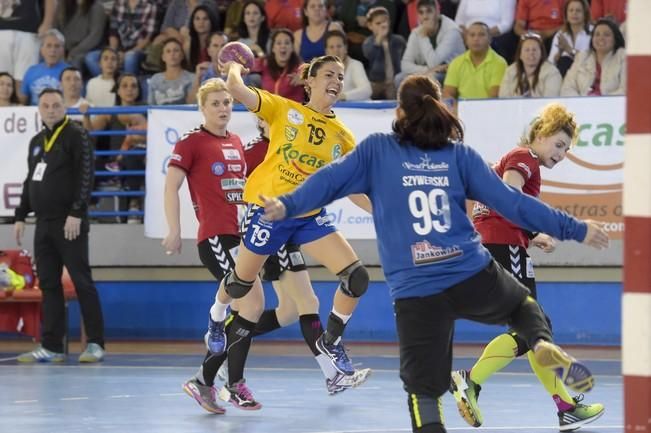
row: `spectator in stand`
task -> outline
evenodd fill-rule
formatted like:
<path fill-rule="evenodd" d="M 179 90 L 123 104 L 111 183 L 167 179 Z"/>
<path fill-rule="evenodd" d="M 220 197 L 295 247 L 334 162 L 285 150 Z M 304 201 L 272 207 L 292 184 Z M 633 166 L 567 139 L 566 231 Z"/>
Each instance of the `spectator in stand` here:
<path fill-rule="evenodd" d="M 118 70 L 118 55 L 117 51 L 109 47 L 105 47 L 100 52 L 100 64 L 101 74 L 89 80 L 86 89 L 86 98 L 91 106 L 109 107 L 115 105 L 115 95 L 114 91 Z"/>
<path fill-rule="evenodd" d="M 343 88 L 339 96 L 339 100 L 348 101 L 357 101 L 368 100 L 371 98 L 372 90 L 370 82 L 366 74 L 363 64 L 359 61 L 348 56 L 346 36 L 344 32 L 337 30 L 326 32 L 325 38 L 326 50 L 326 55 L 336 56 L 341 60 L 344 66 L 344 83 Z"/>
<path fill-rule="evenodd" d="M 266 13 L 262 5 L 257 0 L 247 0 L 244 5 L 241 20 L 238 29 L 239 41 L 246 44 L 253 52 L 258 57 L 264 57 L 268 49 L 269 36 L 270 32 L 267 21 Z"/>
<path fill-rule="evenodd" d="M 362 45 L 366 38 L 372 34 L 368 27 L 367 18 L 367 14 L 370 9 L 376 7 L 384 7 L 388 12 L 390 16 L 390 22 L 395 22 L 397 16 L 396 11 L 396 6 L 393 0 L 352 0 L 343 2 L 338 17 L 342 22 L 346 33 L 349 45 L 349 52 L 352 57 L 363 60 Z"/>
<path fill-rule="evenodd" d="M 216 16 L 209 7 L 202 5 L 198 5 L 191 13 L 189 25 L 189 34 L 182 46 L 188 63 L 189 70 L 195 70 L 198 64 L 210 60 L 208 53 L 209 38 L 212 33 L 218 30 L 218 20 Z"/>
<path fill-rule="evenodd" d="M 617 24 L 622 25 L 626 20 L 627 0 L 591 0 L 591 14 L 593 19 L 596 20 L 603 18 L 612 18 Z"/>
<path fill-rule="evenodd" d="M 399 11 L 398 15 L 400 18 L 397 24 L 396 32 L 408 39 L 410 32 L 419 25 L 418 10 L 417 4 L 419 0 L 393 0 Z M 439 7 L 438 8 L 439 13 L 453 19 L 455 18 L 457 11 L 459 0 L 438 0 Z"/>
<path fill-rule="evenodd" d="M 548 60 L 555 65 L 563 77 L 572 64 L 577 53 L 581 51 L 589 50 L 591 28 L 592 30 L 590 12 L 587 0 L 568 0 L 564 9 L 564 23 L 562 28 L 554 35 Z"/>
<path fill-rule="evenodd" d="M 101 3 L 96 0 L 59 0 L 57 11 L 56 27 L 63 33 L 65 41 L 66 60 L 72 65 L 81 70 L 83 66 L 85 57 L 88 52 L 99 47 L 102 42 L 106 28 L 107 16 Z"/>
<path fill-rule="evenodd" d="M 515 14 L 516 0 L 483 0 L 460 0 L 456 16 L 455 21 L 464 33 L 468 25 L 477 22 L 482 22 L 488 25 L 491 38 L 491 47 L 502 57 L 510 61 L 514 56 L 517 39 L 512 31 Z"/>
<path fill-rule="evenodd" d="M 187 103 L 193 104 L 197 102 L 196 95 L 198 90 L 202 83 L 211 78 L 218 78 L 223 76 L 219 71 L 219 54 L 222 48 L 228 41 L 228 36 L 224 33 L 219 31 L 211 34 L 209 37 L 208 53 L 210 61 L 200 63 L 196 66 L 195 71 L 194 78 L 191 90 L 188 92 Z"/>
<path fill-rule="evenodd" d="M 371 82 L 372 92 L 372 99 L 395 99 L 397 92 L 393 79 L 396 74 L 400 73 L 400 62 L 405 50 L 406 42 L 402 36 L 394 34 L 391 30 L 390 16 L 386 8 L 378 7 L 369 10 L 367 14 L 367 23 L 372 33 L 363 43 L 363 52 L 368 62 L 368 75 Z"/>
<path fill-rule="evenodd" d="M 265 3 L 265 9 L 268 21 L 268 26 L 271 30 L 279 28 L 287 28 L 293 32 L 303 28 L 302 8 L 303 10 L 303 0 L 267 0 Z"/>
<path fill-rule="evenodd" d="M 541 37 L 533 32 L 522 37 L 517 47 L 515 62 L 507 68 L 499 89 L 499 98 L 522 97 L 555 97 L 559 96 L 562 83 L 561 75 L 554 65 L 547 61 L 544 44 Z"/>
<path fill-rule="evenodd" d="M 4 72 L 0 72 L 0 107 L 4 107 L 13 106 L 19 105 L 17 90 L 17 86 L 16 81 L 10 73 L 2 71 Z"/>
<path fill-rule="evenodd" d="M 344 31 L 339 24 L 330 20 L 326 10 L 325 0 L 304 0 L 303 13 L 303 27 L 294 33 L 294 43 L 295 51 L 303 61 L 310 62 L 312 58 L 325 55 L 325 35 L 327 31 L 336 30 Z"/>
<path fill-rule="evenodd" d="M 149 79 L 148 102 L 149 105 L 160 105 L 185 104 L 194 79 L 194 74 L 187 71 L 187 64 L 181 43 L 173 37 L 163 43 L 162 61 L 165 66 L 165 71 L 154 75 Z"/>
<path fill-rule="evenodd" d="M 82 96 L 83 82 L 81 71 L 77 68 L 73 66 L 69 66 L 62 71 L 60 78 L 64 104 L 65 108 L 79 108 L 83 104 L 88 104 L 88 101 Z M 67 115 L 71 119 L 79 122 L 83 122 L 83 117 L 82 113 L 77 115 Z"/>
<path fill-rule="evenodd" d="M 60 31 L 54 29 L 50 29 L 43 35 L 40 53 L 43 58 L 43 62 L 34 65 L 28 68 L 24 76 L 21 87 L 19 98 L 23 104 L 38 105 L 38 97 L 42 90 L 47 88 L 60 89 L 60 82 L 59 78 L 63 69 L 69 66 L 64 60 L 64 38 Z"/>
<path fill-rule="evenodd" d="M 420 25 L 409 35 L 405 52 L 401 61 L 401 73 L 395 77 L 395 87 L 398 88 L 402 80 L 407 76 L 413 74 L 424 74 L 442 81 L 449 62 L 456 57 L 464 52 L 465 48 L 461 32 L 453 20 L 440 14 L 438 0 L 417 0 L 417 6 Z"/>
<path fill-rule="evenodd" d="M 144 51 L 151 42 L 156 27 L 157 7 L 151 0 L 115 0 L 110 18 L 109 35 L 109 46 L 118 52 L 120 63 L 125 72 L 136 74 L 140 71 L 140 64 L 145 56 Z M 101 72 L 99 65 L 100 50 L 95 50 L 88 53 L 85 59 L 85 63 L 92 76 L 98 76 Z"/>
<path fill-rule="evenodd" d="M 468 49 L 465 53 L 455 58 L 449 65 L 444 84 L 443 97 L 450 106 L 454 105 L 459 98 L 469 99 L 494 98 L 498 97 L 499 87 L 507 67 L 507 62 L 490 47 L 490 36 L 488 24 L 477 22 L 468 26 L 465 38 Z"/>
<path fill-rule="evenodd" d="M 226 12 L 224 24 L 224 32 L 228 35 L 230 39 L 236 40 L 238 36 L 237 30 L 240 23 L 242 17 L 242 13 L 244 5 L 244 0 L 233 0 L 228 7 Z"/>
<path fill-rule="evenodd" d="M 549 53 L 552 38 L 556 32 L 560 29 L 563 24 L 563 16 L 561 12 L 564 4 L 564 0 L 519 0 L 517 6 L 516 18 L 514 28 L 515 34 L 519 37 L 529 32 L 534 32 L 541 35 L 545 44 L 545 48 Z"/>
<path fill-rule="evenodd" d="M 83 125 L 88 130 L 110 130 L 119 131 L 129 129 L 142 129 L 143 117 L 139 114 L 106 114 L 91 116 L 87 112 L 85 108 L 79 107 L 84 115 Z M 129 73 L 123 73 L 118 77 L 115 90 L 117 106 L 130 107 L 141 104 L 142 90 L 137 76 Z M 96 165 L 110 171 L 129 170 L 144 170 L 144 156 L 129 156 L 119 158 L 96 158 Z M 136 145 L 130 136 L 111 135 L 106 137 L 99 137 L 106 139 L 97 141 L 97 150 L 119 150 L 124 149 L 125 143 L 132 147 Z M 122 180 L 121 188 L 134 191 L 142 189 L 144 185 L 144 179 L 136 176 L 124 176 Z M 140 209 L 140 199 L 129 199 L 127 205 L 129 210 L 136 211 Z M 136 216 L 132 216 L 126 221 L 137 223 L 140 219 Z M 138 136 L 140 141 L 139 145 L 144 146 L 146 136 Z M 124 203 L 119 206 L 124 210 L 127 208 Z"/>
<path fill-rule="evenodd" d="M 295 101 L 300 102 L 304 102 L 304 84 L 299 71 L 299 67 L 302 63 L 301 59 L 294 50 L 294 40 L 293 33 L 288 29 L 275 29 L 271 35 L 271 53 L 262 61 L 256 71 L 261 74 L 262 89 Z"/>
<path fill-rule="evenodd" d="M 19 92 L 27 69 L 39 62 L 39 50 L 40 42 L 38 38 L 43 36 L 45 32 L 53 27 L 56 10 L 56 0 L 32 0 L 10 1 L 3 0 L 2 5 L 2 12 L 0 16 L 0 71 L 7 71 L 14 77 Z"/>
<path fill-rule="evenodd" d="M 161 60 L 162 46 L 163 42 L 170 38 L 174 38 L 182 42 L 186 46 L 190 37 L 190 25 L 191 21 L 190 16 L 196 7 L 200 5 L 204 5 L 208 6 L 214 15 L 214 19 L 217 24 L 213 26 L 218 29 L 219 17 L 215 2 L 211 0 L 172 0 L 166 10 L 162 21 L 160 33 L 156 36 L 146 50 L 146 57 L 141 66 L 145 71 L 152 72 L 159 72 L 163 70 L 163 66 Z M 190 58 L 189 54 L 185 54 Z"/>
<path fill-rule="evenodd" d="M 624 95 L 626 90 L 626 58 L 624 37 L 615 22 L 607 18 L 598 20 L 594 26 L 590 42 L 590 47 L 588 51 L 580 52 L 576 55 L 575 60 L 564 78 L 561 90 L 561 96 L 577 96 Z"/>

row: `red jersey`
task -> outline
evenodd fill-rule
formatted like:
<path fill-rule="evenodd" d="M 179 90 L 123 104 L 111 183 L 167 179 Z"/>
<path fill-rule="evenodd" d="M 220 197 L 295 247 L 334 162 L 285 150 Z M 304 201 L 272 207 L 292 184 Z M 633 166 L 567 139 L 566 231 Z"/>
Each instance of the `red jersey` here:
<path fill-rule="evenodd" d="M 517 5 L 516 20 L 526 21 L 526 29 L 531 30 L 549 30 L 558 28 L 562 26 L 564 21 L 563 14 L 564 0 L 520 0 Z"/>
<path fill-rule="evenodd" d="M 269 140 L 267 137 L 259 136 L 248 143 L 244 148 L 244 152 L 246 160 L 247 168 L 247 176 L 251 174 L 255 169 L 264 159 L 268 149 L 269 144 Z"/>
<path fill-rule="evenodd" d="M 267 23 L 270 28 L 287 28 L 293 31 L 303 28 L 302 12 L 303 8 L 303 0 L 267 0 L 265 3 L 265 10 L 267 17 Z"/>
<path fill-rule="evenodd" d="M 528 248 L 529 240 L 524 230 L 508 221 L 494 211 L 477 201 L 473 209 L 472 215 L 474 226 L 481 236 L 483 244 L 499 244 L 516 245 Z M 540 193 L 541 181 L 539 160 L 527 147 L 519 147 L 512 150 L 502 157 L 493 168 L 501 179 L 507 170 L 514 170 L 521 174 L 525 181 L 522 188 L 523 192 L 534 197 L 538 197 Z"/>
<path fill-rule="evenodd" d="M 241 204 L 245 180 L 246 166 L 243 148 L 239 136 L 229 133 L 224 137 L 216 136 L 202 127 L 188 133 L 176 143 L 168 164 L 185 170 L 192 202 L 199 224 L 197 239 L 198 243 L 216 235 L 239 235 L 238 212 L 236 204 Z"/>

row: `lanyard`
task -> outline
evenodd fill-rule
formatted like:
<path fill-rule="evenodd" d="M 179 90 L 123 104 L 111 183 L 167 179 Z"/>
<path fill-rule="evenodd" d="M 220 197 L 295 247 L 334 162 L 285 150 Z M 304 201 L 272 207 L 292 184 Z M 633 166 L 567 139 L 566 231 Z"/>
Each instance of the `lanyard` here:
<path fill-rule="evenodd" d="M 69 119 L 66 115 L 66 117 L 64 121 L 54 132 L 49 140 L 47 140 L 44 136 L 44 149 L 46 153 L 50 151 L 56 140 L 62 131 L 65 126 L 67 125 Z"/>

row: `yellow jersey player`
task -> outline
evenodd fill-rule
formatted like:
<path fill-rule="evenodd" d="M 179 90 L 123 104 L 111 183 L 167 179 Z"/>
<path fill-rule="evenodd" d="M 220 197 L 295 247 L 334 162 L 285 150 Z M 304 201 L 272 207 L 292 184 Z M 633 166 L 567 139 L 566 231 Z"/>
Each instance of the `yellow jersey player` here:
<path fill-rule="evenodd" d="M 228 329 L 226 350 L 236 344 L 240 346 L 238 352 L 250 345 L 251 334 L 264 308 L 264 295 L 258 275 L 267 257 L 286 243 L 297 243 L 310 255 L 339 277 L 340 282 L 325 332 L 318 336 L 314 344 L 317 350 L 329 358 L 331 364 L 341 377 L 352 376 L 355 372 L 340 339 L 361 295 L 367 290 L 369 279 L 368 272 L 343 236 L 339 233 L 321 208 L 312 210 L 299 217 L 281 222 L 271 222 L 264 219 L 263 196 L 275 196 L 293 191 L 318 169 L 350 152 L 354 146 L 354 136 L 331 110 L 343 90 L 344 65 L 335 56 L 322 56 L 312 60 L 302 73 L 308 98 L 306 105 L 260 90 L 246 87 L 241 74 L 247 72 L 242 65 L 231 61 L 222 66 L 227 75 L 227 87 L 232 96 L 267 122 L 270 127 L 270 144 L 264 160 L 248 180 L 244 192 L 244 201 L 250 203 L 245 220 L 246 227 L 234 270 L 226 275 L 222 281 L 215 304 L 220 307 L 218 325 L 210 327 L 215 339 L 222 340 L 227 305 L 234 299 L 239 299 L 239 314 Z M 235 382 L 231 376 L 222 396 L 239 408 L 260 408 L 241 378 Z M 350 198 L 362 208 L 371 211 L 370 203 L 364 195 L 355 195 Z M 244 365 L 246 359 L 244 355 L 240 361 Z"/>

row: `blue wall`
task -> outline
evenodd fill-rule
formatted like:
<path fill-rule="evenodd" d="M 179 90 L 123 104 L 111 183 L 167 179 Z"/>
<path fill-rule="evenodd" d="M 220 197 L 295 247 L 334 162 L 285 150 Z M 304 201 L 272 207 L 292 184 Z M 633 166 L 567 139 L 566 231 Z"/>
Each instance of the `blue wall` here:
<path fill-rule="evenodd" d="M 201 339 L 206 329 L 208 309 L 212 304 L 216 287 L 215 282 L 99 282 L 98 287 L 104 309 L 107 339 Z M 566 344 L 621 345 L 621 283 L 539 283 L 538 288 L 541 304 L 552 321 L 556 341 Z M 346 339 L 364 341 L 396 341 L 395 328 L 391 303 L 386 286 L 383 282 L 372 282 L 367 293 L 361 302 L 347 329 Z M 456 329 L 455 338 L 457 342 L 480 343 L 488 341 L 499 332 L 500 328 L 459 321 Z M 335 282 L 313 282 L 314 288 L 321 301 L 321 314 L 324 323 L 331 306 Z M 302 339 L 297 324 L 274 332 L 261 338 L 285 340 Z M 70 321 L 72 336 L 79 336 L 79 306 L 75 303 L 71 307 Z M 271 285 L 265 284 L 267 305 L 270 309 L 276 304 L 276 298 Z"/>

